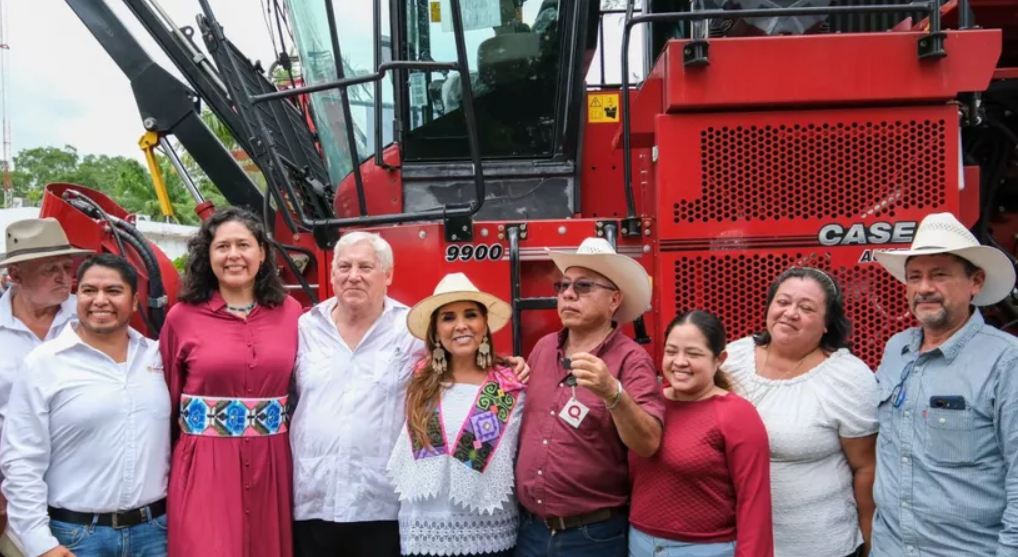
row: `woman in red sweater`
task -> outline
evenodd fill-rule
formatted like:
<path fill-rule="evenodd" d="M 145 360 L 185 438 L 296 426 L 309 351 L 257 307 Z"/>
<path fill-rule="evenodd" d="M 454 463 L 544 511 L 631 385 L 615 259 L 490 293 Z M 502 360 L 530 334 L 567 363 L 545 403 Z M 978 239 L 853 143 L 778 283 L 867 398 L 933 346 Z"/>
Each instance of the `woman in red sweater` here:
<path fill-rule="evenodd" d="M 731 392 L 732 384 L 721 368 L 725 359 L 726 333 L 718 317 L 703 311 L 692 311 L 679 316 L 668 326 L 662 368 L 667 409 L 661 448 L 649 459 L 630 454 L 630 472 L 633 484 L 630 519 L 631 527 L 629 542 L 630 557 L 773 557 L 769 443 L 764 425 L 752 404 Z"/>

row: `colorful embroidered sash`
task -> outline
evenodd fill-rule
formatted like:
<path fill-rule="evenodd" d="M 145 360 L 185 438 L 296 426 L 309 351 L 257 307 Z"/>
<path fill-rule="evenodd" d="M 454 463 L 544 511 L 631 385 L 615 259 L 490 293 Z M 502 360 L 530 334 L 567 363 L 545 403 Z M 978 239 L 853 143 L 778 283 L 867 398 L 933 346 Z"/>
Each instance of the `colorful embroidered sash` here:
<path fill-rule="evenodd" d="M 516 378 L 511 369 L 501 366 L 492 370 L 480 388 L 470 411 L 455 440 L 451 451 L 445 444 L 445 434 L 440 401 L 427 423 L 427 431 L 430 448 L 424 446 L 412 430 L 408 429 L 415 460 L 444 455 L 449 455 L 477 471 L 483 473 L 501 440 L 518 401 L 518 393 L 525 388 Z"/>
<path fill-rule="evenodd" d="M 288 397 L 256 399 L 201 397 L 184 394 L 181 398 L 181 406 L 179 422 L 182 432 L 191 435 L 218 437 L 243 437 L 276 435 L 287 431 L 287 403 Z"/>

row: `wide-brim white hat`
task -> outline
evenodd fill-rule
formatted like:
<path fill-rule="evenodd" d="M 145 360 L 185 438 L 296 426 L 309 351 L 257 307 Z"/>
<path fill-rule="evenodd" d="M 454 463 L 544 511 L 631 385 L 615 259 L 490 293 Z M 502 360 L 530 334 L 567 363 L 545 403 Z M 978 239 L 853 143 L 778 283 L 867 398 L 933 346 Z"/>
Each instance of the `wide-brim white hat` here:
<path fill-rule="evenodd" d="M 467 277 L 464 273 L 452 273 L 445 276 L 436 287 L 432 296 L 422 300 L 413 307 L 408 314 L 407 321 L 409 331 L 416 337 L 427 342 L 433 340 L 426 337 L 433 313 L 443 306 L 454 302 L 465 301 L 471 301 L 479 303 L 487 308 L 487 318 L 489 330 L 494 333 L 504 327 L 509 321 L 512 315 L 511 306 L 496 296 L 480 291 Z"/>
<path fill-rule="evenodd" d="M 585 268 L 603 275 L 615 285 L 623 294 L 622 303 L 615 313 L 614 320 L 619 323 L 630 323 L 647 311 L 652 297 L 651 279 L 645 269 L 633 258 L 616 253 L 608 241 L 602 238 L 588 238 L 582 242 L 576 252 L 547 251 L 559 270 L 563 272 L 572 267 Z"/>
<path fill-rule="evenodd" d="M 972 233 L 950 213 L 936 213 L 927 216 L 919 225 L 910 249 L 897 251 L 877 251 L 874 257 L 891 275 L 901 282 L 906 283 L 905 263 L 909 257 L 950 253 L 967 260 L 977 267 L 984 270 L 986 277 L 984 285 L 972 302 L 975 306 L 985 306 L 994 304 L 1008 296 L 1015 287 L 1016 275 L 1014 267 L 1008 257 L 1001 251 L 993 247 L 981 245 Z"/>

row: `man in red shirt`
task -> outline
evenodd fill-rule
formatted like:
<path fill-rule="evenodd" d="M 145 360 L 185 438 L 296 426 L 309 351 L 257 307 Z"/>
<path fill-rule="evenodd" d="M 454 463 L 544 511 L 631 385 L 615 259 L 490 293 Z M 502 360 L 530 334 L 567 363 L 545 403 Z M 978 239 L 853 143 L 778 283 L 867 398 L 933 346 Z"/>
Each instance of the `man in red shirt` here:
<path fill-rule="evenodd" d="M 575 253 L 550 252 L 563 277 L 555 283 L 558 311 L 564 328 L 539 340 L 528 360 L 532 372 L 523 419 L 516 475 L 519 500 L 523 508 L 515 557 L 624 557 L 627 553 L 629 485 L 627 450 L 646 457 L 655 454 L 661 441 L 664 403 L 655 367 L 649 354 L 621 331 L 621 325 L 633 321 L 645 312 L 651 300 L 651 281 L 642 266 L 633 259 L 619 254 L 602 238 L 588 238 Z"/>

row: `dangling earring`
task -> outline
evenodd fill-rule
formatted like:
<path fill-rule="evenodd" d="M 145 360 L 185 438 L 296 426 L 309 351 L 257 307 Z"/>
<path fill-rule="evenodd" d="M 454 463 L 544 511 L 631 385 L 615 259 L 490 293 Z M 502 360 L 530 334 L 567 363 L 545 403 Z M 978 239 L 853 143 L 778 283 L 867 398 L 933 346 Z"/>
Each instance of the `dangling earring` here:
<path fill-rule="evenodd" d="M 492 363 L 491 346 L 487 336 L 485 336 L 478 348 L 477 359 L 477 365 L 482 369 L 487 369 L 491 367 Z"/>
<path fill-rule="evenodd" d="M 447 361 L 445 357 L 445 352 L 440 343 L 436 341 L 432 356 L 432 368 L 435 373 L 440 375 L 446 372 L 447 366 Z"/>

